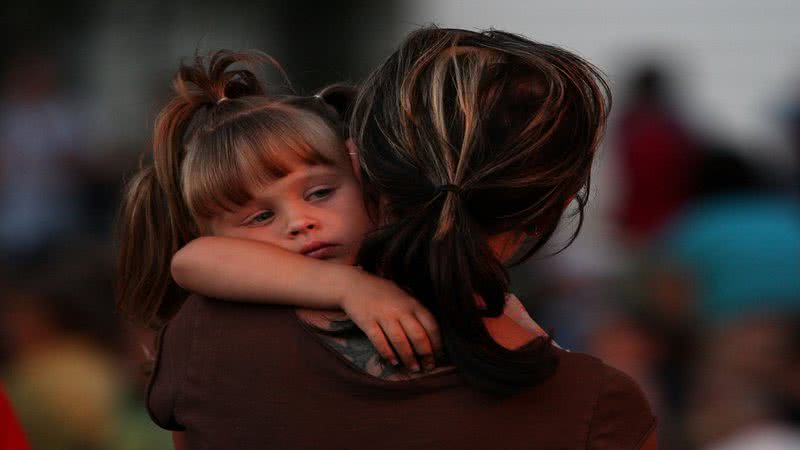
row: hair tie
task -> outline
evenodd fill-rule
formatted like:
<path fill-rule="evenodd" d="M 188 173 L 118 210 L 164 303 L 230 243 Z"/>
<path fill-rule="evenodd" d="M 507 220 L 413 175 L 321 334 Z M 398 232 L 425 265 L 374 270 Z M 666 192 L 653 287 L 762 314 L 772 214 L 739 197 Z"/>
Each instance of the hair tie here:
<path fill-rule="evenodd" d="M 437 194 L 443 192 L 451 192 L 457 195 L 460 195 L 461 191 L 461 187 L 455 184 L 442 184 L 436 188 Z"/>
<path fill-rule="evenodd" d="M 216 104 L 218 105 L 225 101 L 229 100 L 229 98 L 222 96 L 221 98 L 217 100 Z"/>

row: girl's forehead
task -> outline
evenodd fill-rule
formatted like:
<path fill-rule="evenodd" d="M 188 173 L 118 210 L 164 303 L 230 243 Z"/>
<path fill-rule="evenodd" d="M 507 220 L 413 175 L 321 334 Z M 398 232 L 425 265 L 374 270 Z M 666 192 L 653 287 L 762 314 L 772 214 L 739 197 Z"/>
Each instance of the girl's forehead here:
<path fill-rule="evenodd" d="M 287 166 L 287 174 L 251 185 L 248 189 L 253 200 L 264 195 L 271 193 L 279 195 L 284 191 L 297 188 L 305 188 L 309 183 L 318 182 L 328 182 L 353 177 L 352 173 L 337 165 L 309 163 L 298 161 Z"/>
<path fill-rule="evenodd" d="M 286 175 L 277 178 L 270 184 L 278 182 L 288 182 L 324 176 L 342 176 L 347 175 L 343 168 L 337 165 L 318 163 L 311 163 L 298 161 L 288 166 L 288 171 Z"/>

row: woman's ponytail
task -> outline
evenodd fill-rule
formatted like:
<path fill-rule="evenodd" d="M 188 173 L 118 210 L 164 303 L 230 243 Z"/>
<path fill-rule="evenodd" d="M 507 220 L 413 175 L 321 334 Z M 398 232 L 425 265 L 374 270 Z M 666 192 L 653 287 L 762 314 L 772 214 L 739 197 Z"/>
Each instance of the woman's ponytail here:
<path fill-rule="evenodd" d="M 540 337 L 522 348 L 513 350 L 506 349 L 494 340 L 483 324 L 483 317 L 497 317 L 503 314 L 510 280 L 506 269 L 487 242 L 487 237 L 472 220 L 457 195 L 447 194 L 452 199 L 452 224 L 449 230 L 434 238 L 428 255 L 432 298 L 437 302 L 440 313 L 437 317 L 442 331 L 447 352 L 453 364 L 463 369 L 462 373 L 467 381 L 485 391 L 497 394 L 509 394 L 523 387 L 538 383 L 550 376 L 556 368 L 557 359 L 552 351 L 549 337 Z"/>
<path fill-rule="evenodd" d="M 426 305 L 437 318 L 449 362 L 458 367 L 466 380 L 484 391 L 500 395 L 511 393 L 522 387 L 538 383 L 553 374 L 558 360 L 552 351 L 549 338 L 539 338 L 521 349 L 509 350 L 496 343 L 483 324 L 483 317 L 497 317 L 503 313 L 509 285 L 509 278 L 506 270 L 487 242 L 485 233 L 473 222 L 457 194 L 439 191 L 423 209 L 378 230 L 365 241 L 359 258 L 365 270 L 386 276 L 406 288 Z M 448 201 L 452 203 L 449 212 L 444 209 Z M 443 214 L 453 215 L 440 221 Z M 446 229 L 442 228 L 442 223 L 450 223 Z"/>

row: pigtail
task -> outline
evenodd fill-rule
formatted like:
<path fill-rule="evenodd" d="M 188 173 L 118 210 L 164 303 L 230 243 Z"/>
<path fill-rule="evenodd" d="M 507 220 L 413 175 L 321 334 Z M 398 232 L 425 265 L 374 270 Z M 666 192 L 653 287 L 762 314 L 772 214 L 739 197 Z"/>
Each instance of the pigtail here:
<path fill-rule="evenodd" d="M 208 58 L 196 56 L 191 64 L 181 65 L 172 85 L 176 95 L 160 112 L 155 122 L 153 140 L 152 165 L 143 165 L 127 184 L 119 219 L 119 234 L 120 250 L 118 267 L 117 302 L 122 312 L 135 322 L 156 327 L 169 319 L 180 306 L 186 294 L 170 277 L 170 264 L 172 255 L 189 242 L 200 235 L 201 230 L 196 216 L 187 203 L 185 192 L 184 162 L 198 135 L 213 129 L 239 110 L 251 108 L 244 98 L 248 96 L 259 96 L 265 93 L 261 83 L 250 69 L 229 69 L 233 63 L 254 64 L 270 62 L 286 77 L 281 68 L 271 57 L 259 52 L 235 52 L 223 50 Z"/>
<path fill-rule="evenodd" d="M 357 94 L 357 89 L 350 85 L 342 83 L 339 83 L 327 86 L 316 93 L 313 97 L 321 103 L 326 111 L 322 111 L 322 116 L 327 118 L 332 125 L 337 129 L 345 140 L 349 138 L 349 129 L 347 125 L 349 122 L 349 117 L 353 103 Z"/>
<path fill-rule="evenodd" d="M 186 205 L 182 191 L 181 167 L 186 152 L 184 142 L 186 131 L 198 110 L 216 105 L 214 97 L 223 94 L 223 85 L 214 86 L 207 77 L 184 66 L 179 71 L 174 84 L 177 95 L 162 110 L 156 120 L 153 139 L 153 162 L 151 166 L 143 166 L 132 179 L 127 187 L 122 208 L 118 284 L 118 307 L 132 321 L 156 328 L 169 319 L 180 306 L 186 294 L 174 281 L 170 274 L 171 258 L 180 248 L 199 235 L 196 224 Z M 209 91 L 192 90 L 190 82 L 194 83 L 194 88 L 205 86 Z"/>
<path fill-rule="evenodd" d="M 353 86 L 341 83 L 331 85 L 327 86 L 314 95 L 333 108 L 343 121 L 346 122 L 350 112 L 353 103 L 357 94 L 357 89 Z"/>
<path fill-rule="evenodd" d="M 172 280 L 170 274 L 170 263 L 172 255 L 181 244 L 175 233 L 174 220 L 171 216 L 167 196 L 157 180 L 153 166 L 141 168 L 132 178 L 127 185 L 118 221 L 119 225 L 119 249 L 117 283 L 117 305 L 125 316 L 137 323 L 155 328 L 171 317 L 181 304 L 185 294 Z"/>

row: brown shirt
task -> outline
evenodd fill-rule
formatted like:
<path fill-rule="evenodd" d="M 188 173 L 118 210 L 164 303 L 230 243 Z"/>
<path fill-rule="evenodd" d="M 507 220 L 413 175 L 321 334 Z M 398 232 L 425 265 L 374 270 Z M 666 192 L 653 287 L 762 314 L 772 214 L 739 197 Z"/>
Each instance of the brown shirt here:
<path fill-rule="evenodd" d="M 655 420 L 641 391 L 628 376 L 587 355 L 559 350 L 560 363 L 555 375 L 543 383 L 501 400 L 481 393 L 466 385 L 455 370 L 406 381 L 387 381 L 364 373 L 327 345 L 298 320 L 291 307 L 230 303 L 192 296 L 162 332 L 155 369 L 148 390 L 147 406 L 154 421 L 166 429 L 186 431 L 188 449 L 550 449 L 638 449 L 655 426 Z"/>

